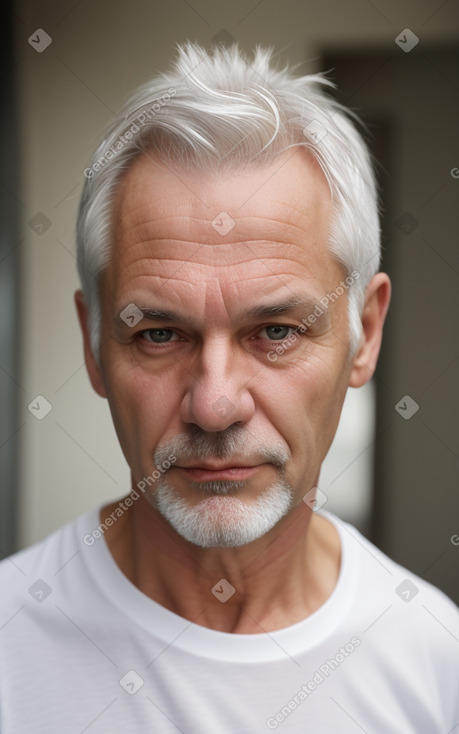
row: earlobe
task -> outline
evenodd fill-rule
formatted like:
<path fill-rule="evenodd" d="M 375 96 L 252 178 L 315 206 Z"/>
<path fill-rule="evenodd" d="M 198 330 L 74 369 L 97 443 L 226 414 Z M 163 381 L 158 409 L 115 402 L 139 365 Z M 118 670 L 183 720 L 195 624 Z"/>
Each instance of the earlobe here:
<path fill-rule="evenodd" d="M 389 277 L 384 273 L 377 273 L 371 280 L 365 291 L 365 302 L 362 314 L 362 332 L 358 348 L 354 357 L 349 383 L 350 387 L 360 387 L 370 380 L 375 370 L 380 350 L 384 323 L 389 305 L 391 293 L 391 286 Z"/>
<path fill-rule="evenodd" d="M 88 374 L 93 389 L 102 397 L 107 397 L 104 382 L 100 368 L 93 353 L 90 341 L 88 319 L 88 310 L 84 298 L 83 292 L 79 289 L 75 294 L 74 298 L 78 317 L 83 337 L 84 353 L 85 361 Z"/>

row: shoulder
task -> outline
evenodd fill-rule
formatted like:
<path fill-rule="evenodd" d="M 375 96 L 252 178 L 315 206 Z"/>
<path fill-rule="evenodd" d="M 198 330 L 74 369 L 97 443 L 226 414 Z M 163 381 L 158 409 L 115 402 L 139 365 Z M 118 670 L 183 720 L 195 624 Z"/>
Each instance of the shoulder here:
<path fill-rule="evenodd" d="M 457 682 L 459 678 L 459 608 L 442 591 L 394 561 L 350 525 L 326 513 L 339 532 L 342 550 L 342 567 L 340 580 L 351 598 L 344 626 L 349 637 L 352 633 L 358 641 L 359 654 L 356 663 L 369 681 L 387 697 L 398 696 L 406 707 L 413 706 L 413 721 L 421 710 L 427 717 L 429 707 L 437 712 L 441 710 L 448 721 L 457 721 L 458 715 Z"/>
<path fill-rule="evenodd" d="M 33 599 L 41 602 L 50 594 L 53 587 L 59 584 L 59 573 L 80 552 L 81 542 L 78 531 L 79 525 L 84 518 L 97 518 L 97 511 L 91 511 L 58 529 L 41 541 L 4 559 L 0 563 L 0 587 L 4 589 L 0 602 L 0 627 L 5 615 L 19 605 L 26 603 Z"/>
<path fill-rule="evenodd" d="M 353 565 L 354 576 L 355 607 L 359 612 L 364 630 L 372 631 L 379 640 L 384 639 L 383 631 L 404 646 L 412 646 L 430 653 L 438 658 L 443 653 L 450 657 L 455 649 L 459 669 L 459 608 L 447 595 L 433 585 L 390 558 L 352 526 L 327 513 L 328 517 L 338 530 L 340 536 L 343 556 L 343 565 Z"/>

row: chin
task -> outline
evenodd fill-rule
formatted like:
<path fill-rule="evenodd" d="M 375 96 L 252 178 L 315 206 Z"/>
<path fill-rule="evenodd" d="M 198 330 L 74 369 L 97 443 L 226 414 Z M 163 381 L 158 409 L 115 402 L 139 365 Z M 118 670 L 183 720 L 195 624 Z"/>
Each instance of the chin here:
<path fill-rule="evenodd" d="M 292 491 L 288 484 L 282 480 L 267 487 L 256 500 L 248 501 L 231 496 L 215 496 L 207 497 L 191 507 L 176 489 L 163 483 L 157 489 L 155 496 L 155 505 L 162 516 L 166 519 L 176 532 L 189 542 L 203 548 L 219 548 L 239 547 L 246 545 L 260 538 L 272 529 L 292 508 L 294 504 Z"/>

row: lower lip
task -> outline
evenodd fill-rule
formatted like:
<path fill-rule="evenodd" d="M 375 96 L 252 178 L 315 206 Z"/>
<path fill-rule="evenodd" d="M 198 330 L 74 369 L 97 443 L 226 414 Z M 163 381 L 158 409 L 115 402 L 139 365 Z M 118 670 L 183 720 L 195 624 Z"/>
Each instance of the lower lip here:
<path fill-rule="evenodd" d="M 189 468 L 175 467 L 177 468 L 181 468 L 190 479 L 201 482 L 221 480 L 232 480 L 234 481 L 247 479 L 252 476 L 259 467 L 260 466 L 255 466 L 251 467 L 231 467 L 219 470 L 211 470 L 202 468 Z"/>

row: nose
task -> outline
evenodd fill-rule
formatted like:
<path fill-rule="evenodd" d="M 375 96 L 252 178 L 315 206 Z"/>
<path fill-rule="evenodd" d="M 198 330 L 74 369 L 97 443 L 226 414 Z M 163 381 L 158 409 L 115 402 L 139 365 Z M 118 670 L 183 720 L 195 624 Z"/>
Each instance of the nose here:
<path fill-rule="evenodd" d="M 180 408 L 180 416 L 185 423 L 194 423 L 204 430 L 210 432 L 223 431 L 234 423 L 248 423 L 255 411 L 255 405 L 250 389 L 250 384 L 256 370 L 249 365 L 249 356 L 225 339 L 215 337 L 202 346 L 199 356 L 190 368 L 187 386 Z"/>

